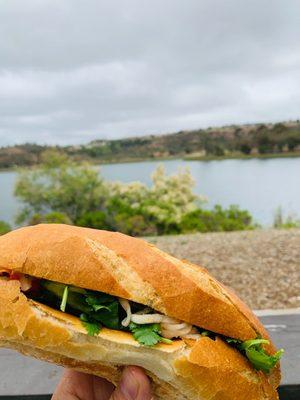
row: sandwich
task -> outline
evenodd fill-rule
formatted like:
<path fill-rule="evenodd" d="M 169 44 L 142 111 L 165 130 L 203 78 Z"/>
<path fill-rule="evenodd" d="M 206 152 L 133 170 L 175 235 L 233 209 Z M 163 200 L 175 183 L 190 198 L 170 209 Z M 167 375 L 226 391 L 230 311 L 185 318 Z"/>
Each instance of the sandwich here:
<path fill-rule="evenodd" d="M 187 399 L 208 400 L 265 400 L 278 399 L 277 388 L 280 382 L 280 372 L 279 359 L 283 350 L 276 351 L 264 327 L 247 306 L 229 289 L 216 280 L 203 268 L 170 256 L 147 242 L 119 233 L 55 224 L 42 224 L 16 230 L 0 237 L 0 346 L 17 350 L 26 355 L 105 378 L 117 385 L 124 365 L 142 366 L 151 380 L 155 400 Z"/>

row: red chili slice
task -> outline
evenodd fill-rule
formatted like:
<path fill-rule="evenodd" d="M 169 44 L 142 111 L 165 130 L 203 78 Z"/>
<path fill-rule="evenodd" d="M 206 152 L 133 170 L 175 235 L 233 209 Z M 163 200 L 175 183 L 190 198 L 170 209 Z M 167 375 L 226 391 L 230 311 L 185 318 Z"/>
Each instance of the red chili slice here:
<path fill-rule="evenodd" d="M 20 280 L 20 279 L 22 275 L 21 273 L 15 272 L 11 272 L 9 278 L 11 280 Z"/>

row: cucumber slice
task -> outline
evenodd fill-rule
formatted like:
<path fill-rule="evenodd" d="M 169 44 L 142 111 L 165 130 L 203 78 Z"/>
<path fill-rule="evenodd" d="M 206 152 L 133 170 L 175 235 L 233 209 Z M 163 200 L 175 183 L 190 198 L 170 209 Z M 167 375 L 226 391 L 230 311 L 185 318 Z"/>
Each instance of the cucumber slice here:
<path fill-rule="evenodd" d="M 92 307 L 88 306 L 88 305 L 85 300 L 85 297 L 80 293 L 72 291 L 72 288 L 70 287 L 67 301 L 67 305 L 83 313 L 88 313 L 92 311 Z M 43 288 L 59 299 L 62 299 L 64 291 L 66 285 L 59 283 L 48 281 L 43 281 L 42 284 Z"/>

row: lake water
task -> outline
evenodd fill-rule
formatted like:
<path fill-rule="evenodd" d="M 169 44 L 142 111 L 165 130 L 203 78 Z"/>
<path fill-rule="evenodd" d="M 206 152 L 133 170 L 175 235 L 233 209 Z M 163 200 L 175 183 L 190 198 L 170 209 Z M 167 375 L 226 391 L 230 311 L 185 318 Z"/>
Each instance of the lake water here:
<path fill-rule="evenodd" d="M 300 217 L 300 158 L 279 158 L 273 159 L 228 160 L 214 161 L 190 161 L 174 160 L 159 162 L 144 162 L 104 165 L 99 168 L 105 179 L 127 182 L 134 181 L 140 181 L 147 184 L 151 183 L 151 174 L 158 164 L 164 163 L 167 173 L 173 173 L 181 166 L 188 166 L 196 182 L 195 192 L 208 198 L 207 208 L 220 203 L 224 208 L 232 204 L 236 204 L 245 209 L 249 210 L 254 217 L 255 221 L 265 226 L 270 226 L 273 221 L 275 210 L 280 206 L 285 215 L 292 215 Z M 12 223 L 20 205 L 12 194 L 16 178 L 16 172 L 10 171 L 8 172 L 0 172 L 0 219 Z"/>

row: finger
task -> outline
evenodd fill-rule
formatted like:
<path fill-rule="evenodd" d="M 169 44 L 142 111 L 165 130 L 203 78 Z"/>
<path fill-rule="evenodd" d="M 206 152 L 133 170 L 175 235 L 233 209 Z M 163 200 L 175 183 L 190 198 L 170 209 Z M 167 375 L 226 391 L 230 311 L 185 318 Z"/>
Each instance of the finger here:
<path fill-rule="evenodd" d="M 92 399 L 99 400 L 108 400 L 113 390 L 114 386 L 108 382 L 106 380 L 83 373 L 72 370 L 65 370 L 60 382 L 57 387 L 53 395 L 52 400 L 88 400 Z"/>
<path fill-rule="evenodd" d="M 126 367 L 123 372 L 120 382 L 117 388 L 113 393 L 110 400 L 150 400 L 152 399 L 150 382 L 148 378 L 141 368 L 137 367 Z"/>
<path fill-rule="evenodd" d="M 115 388 L 115 386 L 111 383 L 104 379 L 94 376 L 93 379 L 93 389 L 94 395 L 93 400 L 109 400 Z"/>
<path fill-rule="evenodd" d="M 71 400 L 76 399 L 76 392 L 75 394 L 76 383 L 78 380 L 77 372 L 70 370 L 64 370 L 64 372 L 56 389 L 53 395 L 51 400 L 63 400 L 61 399 Z"/>

